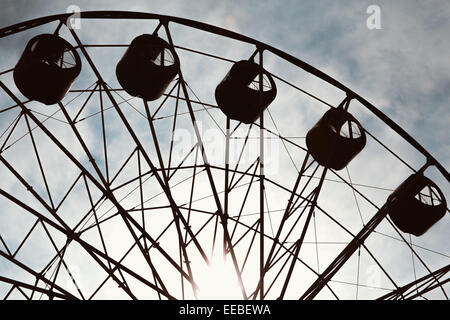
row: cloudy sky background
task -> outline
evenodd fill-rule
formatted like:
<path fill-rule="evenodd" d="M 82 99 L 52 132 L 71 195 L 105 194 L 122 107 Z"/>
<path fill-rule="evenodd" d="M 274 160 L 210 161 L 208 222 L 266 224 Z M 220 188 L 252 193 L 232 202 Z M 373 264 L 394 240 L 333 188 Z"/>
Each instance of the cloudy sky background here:
<path fill-rule="evenodd" d="M 84 10 L 120 10 L 150 12 L 182 17 L 212 24 L 244 34 L 283 50 L 332 76 L 374 104 L 406 130 L 447 168 L 450 162 L 448 127 L 450 120 L 449 102 L 450 70 L 448 41 L 450 6 L 446 1 L 413 2 L 409 1 L 302 1 L 197 1 L 193 4 L 186 1 L 130 1 L 126 3 L 113 1 L 58 1 L 2 1 L 2 27 L 41 16 L 64 12 L 72 3 Z M 386 153 L 379 155 L 380 148 L 370 143 L 349 167 L 354 181 L 392 189 L 407 177 L 409 171 Z M 309 100 L 298 100 L 299 95 L 280 83 L 278 96 L 270 110 L 284 136 L 297 136 L 310 128 L 326 109 Z M 228 64 L 206 65 L 196 56 L 179 53 L 186 79 L 201 99 L 214 104 L 213 89 L 229 68 Z M 144 28 L 142 23 L 120 21 L 106 28 L 104 22 L 83 21 L 79 34 L 84 43 L 128 43 L 134 36 L 150 30 L 154 24 L 148 23 Z M 246 58 L 252 53 L 252 49 L 236 42 L 212 37 L 206 42 L 204 36 L 176 26 L 173 30 L 175 42 L 186 47 L 197 48 L 236 60 Z M 342 93 L 268 54 L 266 58 L 267 69 L 313 92 L 335 105 L 343 98 Z M 355 106 L 354 113 L 367 129 L 400 153 L 414 168 L 419 168 L 425 159 L 364 110 Z M 348 190 L 334 190 L 323 204 L 324 209 L 336 212 L 336 217 L 353 232 L 359 231 L 361 224 Z M 448 255 L 448 234 L 449 218 L 445 218 L 421 239 L 413 239 L 417 243 Z M 13 66 L 26 42 L 35 33 L 27 32 L 1 41 L 2 69 Z M 114 73 L 115 63 L 123 53 L 122 49 L 109 50 L 107 60 L 104 51 L 92 51 L 92 55 L 109 85 L 118 88 Z M 412 258 L 404 248 L 387 255 L 382 252 L 387 243 L 380 239 L 373 239 L 373 251 L 383 256 L 387 264 L 394 266 L 400 257 Z M 292 177 L 287 168 L 294 169 L 285 154 L 268 174 L 286 180 L 287 187 L 292 188 Z M 366 25 L 367 16 L 366 9 L 372 3 L 381 7 L 381 30 L 369 30 Z M 118 131 L 111 133 L 120 149 L 110 159 L 117 163 L 132 150 L 129 141 Z M 20 163 L 18 155 L 26 149 L 16 149 L 16 156 L 10 159 L 36 182 L 40 178 L 29 166 L 25 159 Z M 102 142 L 98 137 L 99 132 L 88 125 L 82 128 L 92 150 Z M 95 81 L 83 60 L 83 73 L 73 88 L 86 88 Z M 410 262 L 401 268 L 389 270 L 405 283 L 413 279 Z M 53 185 L 64 183 L 61 177 L 70 170 L 55 159 L 54 165 L 48 164 L 55 171 Z M 141 119 L 130 113 L 130 119 L 142 139 L 152 139 Z M 432 269 L 448 264 L 448 258 L 429 256 L 424 253 Z M 448 183 L 434 171 L 430 173 L 447 196 L 449 190 Z M 325 266 L 338 252 L 322 248 L 321 263 Z M 341 275 L 341 280 L 354 281 L 355 263 L 348 261 L 352 266 Z M 381 205 L 389 193 L 373 192 L 369 197 Z M 363 217 L 367 221 L 375 211 L 360 201 Z M 167 139 L 168 122 L 161 124 L 160 139 Z M 333 227 L 321 229 L 321 239 L 326 240 Z M 84 153 L 73 144 L 73 151 L 82 162 Z M 354 292 L 339 288 L 344 297 L 353 298 Z M 286 197 L 274 189 L 269 192 L 273 198 Z M 271 200 L 268 204 L 278 209 L 284 205 Z M 204 115 L 204 126 L 215 125 Z M 81 265 L 83 255 L 74 253 L 72 258 L 78 257 Z M 381 278 L 377 286 L 389 286 Z M 353 213 L 351 217 L 344 214 L 350 207 Z M 391 235 L 389 226 L 379 226 Z M 366 296 L 378 296 L 383 292 L 374 292 Z M 367 262 L 365 270 L 369 270 L 373 263 Z M 95 270 L 90 270 L 90 277 L 95 278 Z M 30 253 L 29 262 L 37 258 Z M 221 181 L 221 174 L 217 173 L 216 180 Z M 335 208 L 335 203 L 340 203 L 341 208 Z M 74 206 L 83 202 L 74 200 Z M 309 251 L 305 249 L 305 262 Z M 18 231 L 18 239 L 24 235 Z M 14 188 L 12 181 L 8 188 Z M 5 105 L 12 104 L 4 100 Z"/>

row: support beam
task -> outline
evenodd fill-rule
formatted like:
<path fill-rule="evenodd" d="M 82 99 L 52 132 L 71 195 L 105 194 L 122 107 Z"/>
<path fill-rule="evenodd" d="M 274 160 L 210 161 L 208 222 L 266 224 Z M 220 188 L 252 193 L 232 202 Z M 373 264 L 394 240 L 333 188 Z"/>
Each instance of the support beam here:
<path fill-rule="evenodd" d="M 191 120 L 198 142 L 201 154 L 210 185 L 214 198 L 217 207 L 217 211 L 221 219 L 225 240 L 227 243 L 228 247 L 238 279 L 239 284 L 243 298 L 247 300 L 248 297 L 244 285 L 234 250 L 232 246 L 231 239 L 228 231 L 227 222 L 228 217 L 224 213 L 218 194 L 213 177 L 202 139 L 195 117 L 186 84 L 181 70 L 179 73 L 179 79 L 190 115 Z M 163 23 L 170 45 L 174 46 L 170 31 L 167 22 Z M 179 59 L 177 55 L 174 59 Z"/>
<path fill-rule="evenodd" d="M 450 264 L 437 270 L 422 277 L 389 293 L 378 298 L 378 300 L 396 300 L 404 298 L 405 299 L 413 299 L 426 293 L 450 281 L 450 277 L 448 277 L 444 280 L 439 281 L 439 279 L 443 277 L 450 272 Z"/>
<path fill-rule="evenodd" d="M 0 276 L 0 282 L 8 283 L 14 285 L 12 286 L 21 287 L 27 289 L 47 295 L 49 299 L 58 298 L 66 300 L 73 300 L 77 298 L 75 296 L 62 294 L 61 293 L 39 287 L 37 285 L 35 286 L 25 283 L 12 279 L 6 277 Z"/>
<path fill-rule="evenodd" d="M 342 267 L 353 254 L 364 242 L 367 238 L 375 229 L 388 213 L 389 206 L 386 203 L 372 218 L 353 239 L 335 259 L 328 267 L 309 288 L 305 292 L 300 299 L 310 300 L 314 298 Z"/>
<path fill-rule="evenodd" d="M 265 159 L 264 154 L 264 111 L 262 111 L 259 118 L 260 124 L 260 143 L 259 152 L 260 150 L 259 159 L 259 186 L 260 216 L 259 224 L 260 230 L 260 240 L 259 238 L 260 246 L 260 290 L 259 294 L 260 296 L 260 300 L 264 300 L 264 277 L 265 273 L 264 262 L 264 236 L 265 232 L 264 209 L 264 182 L 265 178 L 264 167 L 264 163 Z M 263 105 L 263 51 L 258 49 L 259 57 L 259 63 L 260 71 L 258 76 L 259 84 L 259 95 L 260 105 Z"/>

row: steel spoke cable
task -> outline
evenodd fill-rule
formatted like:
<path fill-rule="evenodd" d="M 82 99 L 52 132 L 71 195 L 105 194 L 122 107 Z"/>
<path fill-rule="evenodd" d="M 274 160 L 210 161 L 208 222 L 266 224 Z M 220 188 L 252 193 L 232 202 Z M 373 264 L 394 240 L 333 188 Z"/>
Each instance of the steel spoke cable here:
<path fill-rule="evenodd" d="M 55 143 L 77 166 L 83 170 L 83 166 L 65 149 L 59 141 L 55 139 L 45 126 L 29 112 L 29 110 L 22 105 L 24 111 L 28 112 L 28 116 L 45 132 Z M 31 191 L 37 199 L 41 201 L 51 214 L 57 218 L 57 220 L 61 220 L 39 197 L 31 188 Z M 0 86 L 14 99 L 19 103 L 21 103 L 17 99 L 1 81 Z M 90 180 L 102 191 L 102 187 L 89 173 L 89 172 L 85 171 L 85 174 L 89 176 Z M 177 268 L 177 266 L 165 252 L 162 248 L 158 247 L 161 253 L 165 256 L 168 261 L 172 263 L 175 268 Z M 101 262 L 98 257 L 90 251 L 88 249 L 87 251 L 104 269 L 105 267 Z M 122 210 L 121 213 L 127 215 L 127 214 L 118 203 L 118 207 Z M 128 269 L 127 272 L 133 274 L 135 278 L 137 275 L 132 271 Z M 8 166 L 6 160 L 0 157 L 1 160 Z M 65 225 L 63 221 L 60 221 L 61 225 Z M 144 280 L 144 282 L 151 286 L 151 284 Z M 131 292 L 127 291 L 129 295 L 133 296 Z M 12 167 L 9 166 L 10 170 L 14 171 Z M 134 225 L 139 229 L 141 226 Z M 96 254 L 100 254 L 102 252 L 96 252 Z M 60 110 L 65 110 L 64 107 Z M 125 218 L 126 224 L 128 222 Z M 150 235 L 144 234 L 148 237 Z M 135 222 L 131 219 L 132 223 Z M 91 248 L 92 251 L 95 248 Z M 117 278 L 114 276 L 115 280 Z M 143 280 L 141 277 L 141 281 Z M 163 294 L 167 295 L 166 293 Z M 87 244 L 84 245 L 87 246 Z M 119 283 L 120 286 L 120 280 Z"/>
<path fill-rule="evenodd" d="M 413 269 L 414 280 L 417 281 L 417 275 L 416 271 L 415 260 L 413 252 L 411 252 L 412 267 Z M 409 235 L 409 242 L 411 246 L 413 246 L 412 239 L 411 235 Z M 417 293 L 419 293 L 417 285 L 416 284 L 416 289 Z"/>
<path fill-rule="evenodd" d="M 355 192 L 353 188 L 352 191 L 356 205 L 359 215 L 360 218 L 363 226 L 365 225 L 365 223 L 363 219 L 361 211 L 357 197 Z M 347 166 L 345 167 L 350 184 L 353 185 L 353 184 L 348 167 Z"/>
<path fill-rule="evenodd" d="M 6 148 L 6 149 L 11 147 L 17 143 L 29 134 L 30 133 L 25 133 L 25 134 L 21 136 L 14 141 L 9 145 Z M 61 111 L 62 110 L 58 109 L 50 115 L 41 121 L 41 123 L 45 123 L 46 122 L 53 116 Z M 66 105 L 68 105 L 72 102 L 74 101 L 84 93 L 82 92 L 72 99 L 68 101 Z M 39 127 L 36 125 L 30 130 L 33 131 Z M 25 105 L 26 102 L 21 102 L 16 105 L 20 106 L 20 104 Z M 90 86 L 91 87 L 95 85 L 95 83 Z M 27 109 L 30 110 L 31 112 L 31 109 Z M 29 99 L 28 102 L 30 101 Z"/>
<path fill-rule="evenodd" d="M 210 113 L 204 104 L 200 102 L 203 108 L 219 129 L 223 134 L 225 136 L 226 136 L 225 132 L 223 130 L 220 125 L 219 125 L 217 121 Z M 194 91 L 185 80 L 184 83 L 186 86 L 195 97 L 198 100 L 196 101 L 201 101 L 198 97 L 196 93 Z"/>
<path fill-rule="evenodd" d="M 288 149 L 284 140 L 281 140 L 282 143 L 294 167 L 297 172 L 299 172 L 299 170 L 297 166 L 294 161 L 292 156 Z M 268 113 L 274 125 L 278 135 L 281 136 L 282 136 L 280 131 L 269 109 L 267 109 L 267 113 Z"/>

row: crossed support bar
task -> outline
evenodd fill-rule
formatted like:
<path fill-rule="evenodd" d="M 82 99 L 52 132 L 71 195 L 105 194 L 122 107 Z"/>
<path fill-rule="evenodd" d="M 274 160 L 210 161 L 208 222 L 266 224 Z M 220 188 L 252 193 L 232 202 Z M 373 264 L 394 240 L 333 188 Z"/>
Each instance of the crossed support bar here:
<path fill-rule="evenodd" d="M 205 261 L 208 262 L 208 259 L 201 246 L 192 232 L 187 222 L 180 211 L 174 200 L 170 190 L 166 176 L 164 171 L 162 171 L 164 179 L 161 178 L 157 171 L 157 169 L 150 159 L 147 153 L 125 117 L 111 93 L 108 89 L 100 74 L 74 30 L 70 29 L 72 35 L 79 46 L 94 73 L 98 79 L 99 83 L 104 87 L 105 92 L 110 100 L 113 104 L 118 114 L 133 140 L 136 144 L 145 161 L 146 161 L 158 182 L 162 188 L 171 206 L 173 216 L 176 223 L 177 231 L 183 254 L 187 266 L 188 276 L 187 278 L 193 287 L 194 293 L 198 290 L 193 281 L 193 276 L 192 271 L 188 262 L 189 258 L 187 254 L 186 247 L 182 240 L 180 224 L 179 222 L 181 221 Z M 151 118 L 149 120 L 150 127 L 152 125 Z M 184 274 L 184 270 L 180 269 L 181 274 Z"/>
<path fill-rule="evenodd" d="M 306 291 L 301 297 L 300 299 L 310 300 L 314 298 L 333 277 L 347 261 L 364 242 L 386 216 L 387 216 L 389 207 L 386 203 L 351 241 L 346 247 L 317 279 Z"/>
<path fill-rule="evenodd" d="M 446 277 L 443 281 L 442 278 L 450 272 L 450 264 L 442 268 L 430 273 L 423 277 L 414 281 L 391 292 L 377 299 L 380 300 L 391 300 L 404 299 L 411 300 L 421 296 L 426 293 L 446 283 L 450 282 L 450 277 Z"/>
<path fill-rule="evenodd" d="M 390 203 L 386 202 L 380 209 L 352 240 L 327 268 L 305 292 L 300 298 L 300 300 L 312 300 L 328 283 L 347 261 L 364 243 L 367 238 L 386 217 L 388 215 L 390 208 Z M 410 288 L 421 282 L 428 280 L 432 280 L 433 284 L 432 288 L 440 287 L 443 291 L 442 284 L 438 277 L 443 271 L 448 272 L 450 268 L 450 265 L 440 270 L 430 273 L 425 277 L 396 290 L 382 298 L 399 297 L 403 297 L 403 293 L 407 292 Z M 431 286 L 428 286 L 426 291 L 424 289 L 424 293 L 431 290 Z M 449 281 L 448 278 L 445 282 Z"/>
<path fill-rule="evenodd" d="M 42 124 L 17 98 L 9 89 L 9 88 L 0 81 L 0 86 L 22 109 L 25 114 L 38 125 L 38 126 L 65 154 L 83 173 L 109 199 L 114 203 L 125 222 L 132 235 L 136 236 L 134 231 L 132 225 L 140 231 L 152 244 L 192 285 L 195 291 L 196 286 L 191 275 L 186 274 L 182 269 L 159 245 L 129 214 L 117 201 L 109 188 L 104 188 L 105 180 L 103 185 L 88 172 L 70 153 Z M 124 266 L 117 263 L 101 252 L 85 243 L 81 244 L 86 250 L 125 291 L 131 298 L 135 298 L 129 289 L 124 287 L 121 281 L 115 276 L 111 270 L 100 261 L 98 255 L 105 259 L 117 267 L 113 269 L 119 268 L 125 270 Z M 38 195 L 34 193 L 34 195 L 47 209 L 57 219 L 60 224 L 57 224 L 64 230 L 58 230 L 66 234 L 70 238 L 75 238 L 80 239 L 71 234 L 74 232 L 68 228 L 60 218 L 56 215 L 55 210 L 47 206 L 45 202 Z M 130 274 L 169 299 L 173 298 L 165 289 L 161 290 L 158 286 L 152 284 L 133 272 Z M 15 198 L 6 197 L 24 207 Z M 29 185 L 18 175 L 19 181 L 20 179 L 25 186 Z M 160 286 L 165 287 L 160 279 Z M 6 196 L 7 192 L 2 192 L 2 195 Z M 198 242 L 194 238 L 194 242 L 199 246 Z M 10 170 L 14 171 L 12 167 L 8 166 Z M 101 173 L 97 170 L 100 177 L 102 177 Z M 30 212 L 36 215 L 37 212 Z M 126 270 L 127 273 L 132 270 Z M 193 236 L 191 230 L 190 235 Z M 30 189 L 31 193 L 34 190 Z M 93 158 L 91 162 L 94 163 Z M 135 240 L 140 243 L 138 239 Z"/>

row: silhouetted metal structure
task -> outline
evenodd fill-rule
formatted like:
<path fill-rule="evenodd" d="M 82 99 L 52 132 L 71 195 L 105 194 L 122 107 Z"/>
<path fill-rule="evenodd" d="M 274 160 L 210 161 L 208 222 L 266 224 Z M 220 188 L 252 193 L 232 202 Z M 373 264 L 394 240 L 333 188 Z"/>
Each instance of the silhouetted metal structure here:
<path fill-rule="evenodd" d="M 306 144 L 309 151 L 316 161 L 325 167 L 340 170 L 346 167 L 351 160 L 360 152 L 362 151 L 366 143 L 366 136 L 364 130 L 359 122 L 349 113 L 341 107 L 336 108 L 332 108 L 324 114 L 322 118 L 317 123 L 307 134 L 306 139 Z"/>
<path fill-rule="evenodd" d="M 407 178 L 393 193 L 387 200 L 391 205 L 389 215 L 394 223 L 401 231 L 418 236 L 423 235 L 426 231 L 443 218 L 447 210 L 447 204 L 444 196 L 442 192 L 435 183 L 421 173 L 416 173 Z"/>
<path fill-rule="evenodd" d="M 260 115 L 270 104 L 275 99 L 277 91 L 275 83 L 272 77 L 257 64 L 255 62 L 247 60 L 242 60 L 235 63 L 225 77 L 216 88 L 215 95 L 218 105 L 225 114 L 232 119 L 248 124 L 257 120 Z M 259 88 L 259 77 L 267 79 L 262 91 L 262 93 Z"/>
<path fill-rule="evenodd" d="M 117 79 L 121 85 L 130 95 L 140 97 L 148 101 L 152 101 L 160 98 L 170 83 L 179 72 L 179 67 L 178 58 L 174 58 L 176 54 L 166 41 L 156 35 L 144 34 L 134 38 L 129 47 L 122 58 L 117 65 L 116 71 Z"/>
<path fill-rule="evenodd" d="M 58 36 L 50 34 L 42 34 L 35 37 L 29 41 L 23 53 L 14 70 L 14 80 L 16 85 L 23 95 L 32 100 L 38 101 L 48 105 L 57 103 L 63 99 L 73 82 L 79 74 L 81 70 L 81 61 L 78 54 L 70 43 Z"/>
<path fill-rule="evenodd" d="M 196 298 L 198 291 L 195 259 L 209 264 L 221 227 L 224 253 L 230 256 L 243 299 L 285 298 L 289 293 L 303 299 L 313 299 L 325 292 L 339 299 L 333 284 L 338 283 L 356 287 L 356 298 L 360 287 L 389 291 L 382 299 L 416 298 L 431 292 L 438 292 L 448 299 L 444 286 L 448 281 L 449 264 L 433 272 L 421 257 L 411 239 L 406 239 L 403 233 L 422 235 L 448 212 L 444 194 L 424 173 L 427 168 L 435 167 L 446 181 L 450 181 L 448 171 L 413 138 L 377 108 L 333 78 L 285 52 L 240 34 L 191 20 L 146 13 L 98 11 L 81 13 L 80 19 L 137 19 L 158 21 L 154 32 L 136 37 L 130 44 L 84 44 L 73 28 L 68 29 L 76 44 L 75 48 L 58 35 L 71 14 L 56 15 L 28 21 L 0 30 L 0 38 L 53 22 L 60 22 L 53 34 L 42 34 L 30 40 L 16 67 L 0 72 L 3 76 L 13 75 L 17 88 L 29 99 L 48 104 L 58 103 L 58 110 L 43 120 L 1 80 L 0 87 L 14 105 L 0 109 L 0 114 L 17 111 L 17 116 L 0 136 L 0 161 L 3 169 L 18 181 L 15 190 L 0 189 L 0 198 L 37 220 L 14 251 L 0 232 L 0 256 L 29 276 L 25 279 L 16 279 L 0 274 L 0 281 L 11 286 L 4 299 L 17 291 L 30 300 L 38 293 L 52 299 L 92 299 L 108 283 L 131 299 L 137 299 L 145 288 L 159 299 L 186 298 L 188 286 Z M 359 187 L 386 191 L 386 188 L 353 183 L 347 166 L 364 148 L 369 138 L 414 173 L 379 205 Z M 277 82 L 306 95 L 329 109 L 306 135 L 305 146 L 281 133 L 269 110 L 276 106 Z M 230 71 L 215 89 L 217 106 L 203 102 L 186 82 L 176 49 L 233 64 Z M 175 44 L 169 26 L 169 22 L 244 42 L 256 50 L 250 59 L 238 61 Z M 337 107 L 265 69 L 263 55 L 265 50 L 341 90 L 347 98 Z M 369 131 L 348 110 L 349 102 L 357 101 L 418 151 L 425 158 L 425 165 L 417 170 Z M 415 280 L 405 284 L 404 279 L 394 279 L 366 242 L 374 233 L 399 242 L 411 253 Z M 222 130 L 215 118 L 209 112 L 220 109 L 225 115 L 224 123 L 225 157 L 223 166 L 209 162 L 196 114 L 205 110 Z M 352 192 L 361 218 L 362 228 L 354 234 L 321 203 L 330 193 L 329 185 L 337 182 Z M 172 138 L 180 115 L 187 115 L 197 141 L 189 152 L 178 164 L 173 161 L 173 140 L 163 149 L 155 124 L 162 119 L 171 118 Z M 276 181 L 265 174 L 265 137 L 267 133 L 281 141 L 295 167 L 294 182 Z M 46 171 L 39 148 L 39 136 L 49 140 L 62 156 L 73 165 L 77 174 L 73 180 L 67 175 L 70 185 L 67 190 L 57 183 L 52 186 L 50 176 L 55 173 Z M 316 217 L 320 214 L 351 239 L 336 249 L 336 258 L 324 268 L 319 268 L 319 242 L 316 230 Z M 57 253 L 38 271 L 19 260 L 18 254 L 36 231 L 36 225 L 41 225 Z M 83 266 L 96 265 L 105 275 L 88 295 L 78 284 L 68 266 L 66 253 L 75 244 L 91 261 Z M 35 171 L 41 174 L 44 187 L 36 187 L 23 170 L 6 156 L 20 140 L 10 141 L 21 125 L 31 140 Z M 248 132 L 240 146 L 241 156 L 250 137 L 250 128 L 259 127 L 259 154 L 250 166 L 245 167 L 239 162 L 233 167 L 229 160 L 230 145 L 236 130 L 243 123 L 249 124 Z M 116 76 L 122 88 L 110 88 L 88 52 L 87 48 L 127 48 L 116 68 Z M 118 166 L 110 167 L 109 153 L 118 148 L 108 138 L 108 113 L 116 114 L 132 150 Z M 361 252 L 365 252 L 391 284 L 391 289 L 359 284 Z M 86 192 L 88 207 L 74 227 L 63 208 L 67 199 L 80 189 Z M 132 246 L 122 255 L 116 256 L 111 249 L 121 238 L 119 234 L 107 234 L 103 227 L 114 220 L 132 240 Z M 86 89 L 69 89 L 81 70 L 79 50 L 95 77 L 95 83 Z M 95 117 L 99 118 L 98 126 L 101 143 L 93 148 L 79 123 Z M 358 269 L 356 283 L 343 283 L 336 276 L 357 252 Z M 151 141 L 143 141 L 137 131 L 142 131 L 142 126 L 136 127 L 121 104 L 130 105 L 148 126 Z M 44 123 L 49 119 L 59 121 L 81 147 L 82 158 L 73 150 L 74 145 Z M 276 190 L 275 204 L 280 205 L 281 193 L 289 201 L 279 212 L 278 225 L 272 226 L 269 193 L 272 187 Z M 147 214 L 163 209 L 169 223 L 156 233 L 154 219 L 148 227 Z M 307 243 L 316 246 L 317 268 L 301 256 Z M 367 222 L 363 220 L 358 199 L 363 199 L 376 211 Z M 72 291 L 61 283 L 61 272 L 65 269 L 75 287 Z M 170 98 L 174 100 L 173 114 L 168 116 L 159 113 Z M 396 236 L 387 235 L 377 229 L 382 222 L 388 222 Z M 146 183 L 148 179 L 159 193 L 147 199 Z M 14 192 L 22 188 L 28 191 L 33 200 L 29 203 Z M 138 256 L 144 267 L 127 263 L 130 252 Z M 296 292 L 305 271 L 311 274 L 302 292 Z M 421 264 L 425 275 L 417 279 L 414 261 Z M 97 109 L 85 114 L 93 98 L 98 96 Z M 189 188 L 177 194 L 174 188 L 186 180 Z M 203 173 L 200 190 L 209 193 L 199 195 L 196 177 Z M 123 203 L 131 193 L 138 201 L 132 205 Z M 98 234 L 99 242 L 88 241 L 94 229 Z M 129 102 L 137 96 L 143 112 Z M 172 287 L 174 274 L 180 277 L 179 288 Z M 69 101 L 62 100 L 68 92 L 79 96 Z M 303 156 L 295 157 L 288 151 L 292 147 Z M 67 105 L 83 94 L 82 103 Z M 193 164 L 184 163 L 190 155 L 196 155 Z M 62 195 L 56 203 L 52 187 Z M 307 241 L 313 225 L 315 241 Z M 345 168 L 348 179 L 336 172 Z M 175 183 L 173 179 L 182 174 L 184 180 Z M 151 143 L 156 161 L 147 149 Z M 259 212 L 249 212 L 249 207 L 257 207 Z M 248 280 L 257 272 L 257 282 Z M 70 210 L 70 219 L 75 219 L 76 212 Z M 54 118 L 55 113 L 63 114 L 63 119 Z M 122 96 L 124 90 L 130 95 L 129 99 Z M 259 203 L 249 206 L 251 198 Z M 201 205 L 206 198 L 212 200 L 205 205 Z M 163 197 L 155 203 L 151 201 L 156 197 Z M 233 129 L 231 119 L 238 121 Z M 107 205 L 108 211 L 98 214 Z M 274 127 L 267 126 L 269 118 Z M 129 186 L 137 185 L 130 193 Z M 181 103 L 186 108 L 180 113 Z"/>

